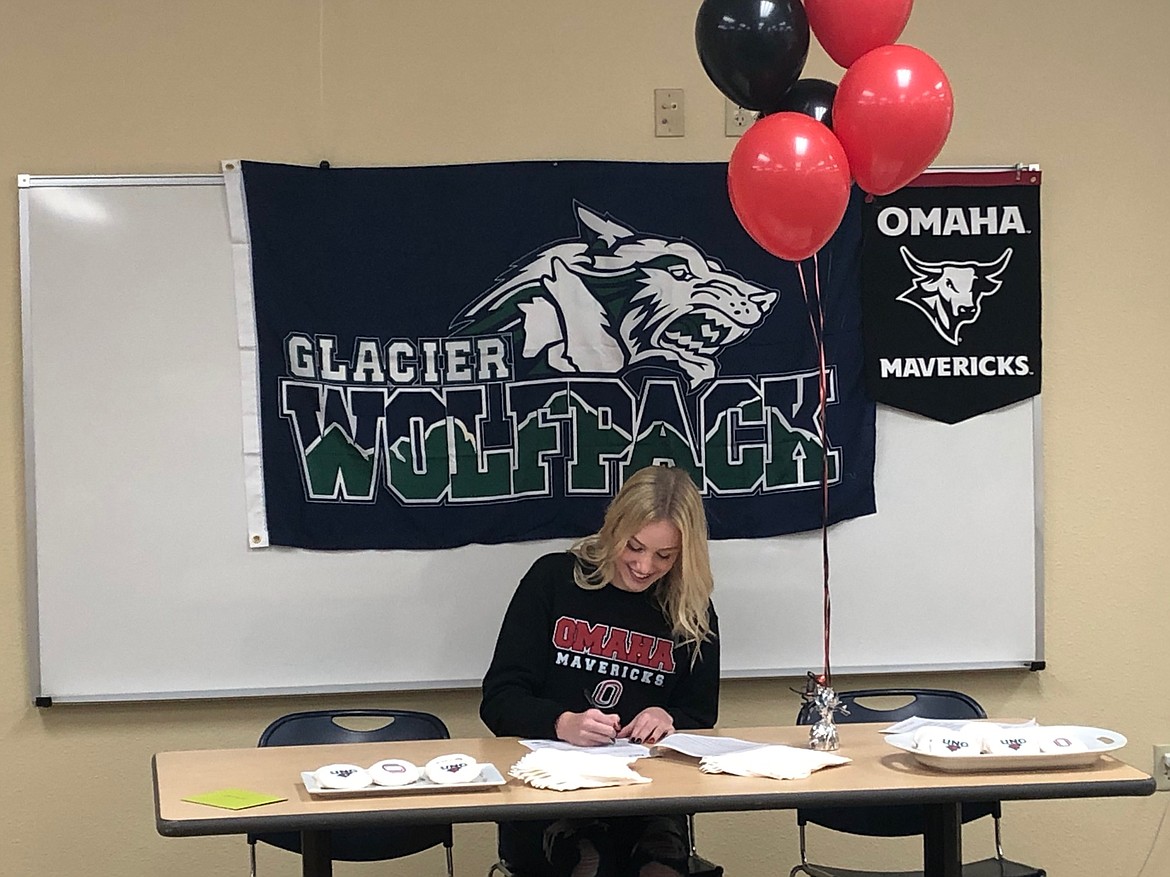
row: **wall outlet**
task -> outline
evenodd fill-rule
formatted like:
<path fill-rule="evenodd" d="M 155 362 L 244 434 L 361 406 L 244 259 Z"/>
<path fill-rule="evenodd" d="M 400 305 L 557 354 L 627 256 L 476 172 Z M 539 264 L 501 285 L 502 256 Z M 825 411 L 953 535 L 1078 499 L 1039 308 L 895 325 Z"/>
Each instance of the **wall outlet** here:
<path fill-rule="evenodd" d="M 654 89 L 655 115 L 655 137 L 680 137 L 685 135 L 684 114 L 684 93 L 682 89 Z"/>
<path fill-rule="evenodd" d="M 1153 745 L 1153 759 L 1154 765 L 1152 773 L 1156 781 L 1156 790 L 1161 791 L 1170 791 L 1170 754 L 1170 744 Z"/>
<path fill-rule="evenodd" d="M 758 112 L 742 108 L 731 100 L 725 98 L 725 135 L 731 137 L 737 137 L 742 135 L 758 117 Z"/>

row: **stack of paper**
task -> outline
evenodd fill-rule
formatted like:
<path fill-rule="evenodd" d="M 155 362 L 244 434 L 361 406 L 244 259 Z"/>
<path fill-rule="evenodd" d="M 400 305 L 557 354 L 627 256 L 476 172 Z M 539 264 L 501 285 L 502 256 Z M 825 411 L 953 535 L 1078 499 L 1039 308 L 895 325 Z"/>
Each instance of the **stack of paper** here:
<path fill-rule="evenodd" d="M 634 759 L 610 755 L 593 754 L 549 748 L 541 748 L 527 754 L 509 769 L 509 775 L 535 787 L 561 791 L 650 782 L 649 778 L 643 776 L 631 769 L 630 765 Z"/>
<path fill-rule="evenodd" d="M 836 754 L 780 745 L 768 745 L 747 750 L 703 757 L 700 762 L 700 769 L 707 773 L 726 773 L 741 776 L 767 777 L 777 779 L 805 779 L 814 771 L 824 767 L 849 763 L 851 759 Z"/>
<path fill-rule="evenodd" d="M 633 743 L 626 739 L 617 739 L 610 743 L 597 746 L 579 746 L 558 740 L 536 739 L 521 739 L 520 743 L 531 750 L 550 748 L 560 750 L 581 752 L 591 754 L 602 754 L 634 760 L 652 755 L 649 747 Z"/>
<path fill-rule="evenodd" d="M 661 754 L 663 750 L 671 750 L 694 757 L 700 757 L 722 755 L 764 747 L 768 744 L 744 740 L 738 738 L 676 732 L 664 738 L 653 747 L 654 754 Z"/>

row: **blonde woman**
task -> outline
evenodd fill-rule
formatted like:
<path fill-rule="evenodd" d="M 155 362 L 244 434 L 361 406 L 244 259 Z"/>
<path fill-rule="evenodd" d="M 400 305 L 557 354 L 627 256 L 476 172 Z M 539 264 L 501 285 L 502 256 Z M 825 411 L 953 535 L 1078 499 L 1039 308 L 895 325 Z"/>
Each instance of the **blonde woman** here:
<path fill-rule="evenodd" d="M 713 584 L 708 555 L 706 519 L 700 493 L 685 470 L 654 465 L 632 475 L 609 505 L 600 531 L 575 543 L 569 551 L 539 557 L 521 581 L 506 612 L 490 666 L 484 678 L 480 715 L 495 735 L 556 739 L 580 746 L 601 746 L 620 738 L 651 745 L 673 731 L 713 727 L 718 714 L 719 648 L 717 617 L 710 600 Z M 686 873 L 687 845 L 684 816 L 509 823 L 500 825 L 500 853 L 518 877 L 605 877 L 612 875 L 667 877 Z"/>

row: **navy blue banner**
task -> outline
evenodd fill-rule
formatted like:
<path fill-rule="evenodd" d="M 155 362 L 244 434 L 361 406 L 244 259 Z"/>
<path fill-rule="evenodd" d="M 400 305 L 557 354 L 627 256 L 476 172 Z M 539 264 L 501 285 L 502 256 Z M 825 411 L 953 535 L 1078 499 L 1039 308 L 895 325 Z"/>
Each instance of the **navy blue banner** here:
<path fill-rule="evenodd" d="M 874 400 L 946 423 L 956 423 L 1038 395 L 1042 389 L 1040 172 L 1029 170 L 1021 182 L 1021 172 L 928 172 L 910 186 L 867 202 L 862 211 L 864 247 L 862 297 L 867 388 Z"/>
<path fill-rule="evenodd" d="M 822 467 L 827 459 L 831 522 L 873 513 L 874 408 L 863 390 L 859 279 L 860 206 L 856 198 L 837 234 L 818 256 L 828 369 L 827 456 L 815 425 L 820 402 L 816 348 L 796 266 L 767 255 L 743 231 L 727 203 L 726 163 L 535 162 L 383 169 L 307 168 L 244 162 L 243 174 L 250 238 L 259 365 L 260 434 L 269 543 L 317 549 L 399 548 L 424 549 L 576 536 L 596 530 L 607 502 L 628 475 L 645 465 L 668 462 L 688 469 L 705 496 L 713 539 L 761 537 L 820 528 Z M 816 285 L 810 260 L 804 264 L 811 294 Z"/>

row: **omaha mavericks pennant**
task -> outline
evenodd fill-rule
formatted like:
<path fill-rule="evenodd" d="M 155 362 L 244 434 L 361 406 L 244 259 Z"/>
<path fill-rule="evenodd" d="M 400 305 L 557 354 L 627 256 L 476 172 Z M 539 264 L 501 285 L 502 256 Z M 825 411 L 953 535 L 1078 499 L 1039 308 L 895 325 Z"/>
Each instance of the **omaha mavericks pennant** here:
<path fill-rule="evenodd" d="M 866 382 L 876 401 L 952 424 L 1039 394 L 1041 383 L 1039 170 L 997 173 L 928 172 L 909 187 L 865 203 L 862 279 Z"/>

